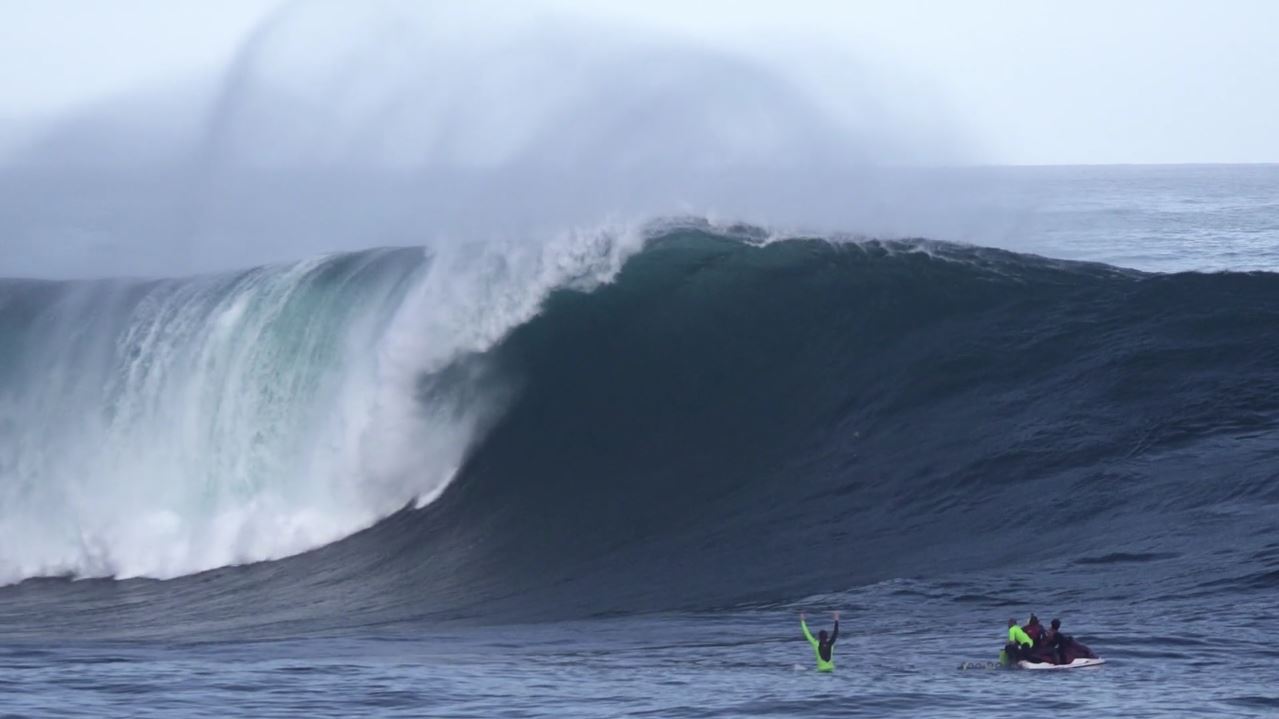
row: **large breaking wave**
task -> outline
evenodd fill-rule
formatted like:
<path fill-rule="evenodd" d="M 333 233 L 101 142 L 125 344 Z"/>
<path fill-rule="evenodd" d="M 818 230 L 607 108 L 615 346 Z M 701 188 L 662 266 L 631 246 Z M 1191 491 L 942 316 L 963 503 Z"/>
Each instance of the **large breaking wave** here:
<path fill-rule="evenodd" d="M 434 250 L 375 250 L 217 276 L 171 281 L 4 282 L 0 293 L 0 583 L 40 575 L 172 577 L 231 564 L 282 557 L 336 540 L 411 502 L 423 505 L 443 489 L 456 471 L 478 429 L 500 406 L 504 393 L 478 362 L 465 362 L 532 314 L 552 287 L 608 280 L 625 256 L 626 238 L 604 231 L 526 248 L 454 245 Z M 446 388 L 437 384 L 448 367 Z"/>
<path fill-rule="evenodd" d="M 614 235 L 583 235 L 552 250 L 458 253 L 451 259 L 416 251 L 372 251 L 219 278 L 140 284 L 6 284 L 0 311 L 5 330 L 1 561 L 8 580 L 49 573 L 169 576 L 315 548 L 389 516 L 368 530 L 295 558 L 162 583 L 122 583 L 148 597 L 148 606 L 236 624 L 296 619 L 304 596 L 306 621 L 335 623 L 700 608 L 750 601 L 779 601 L 880 579 L 1031 562 L 1089 562 L 1211 541 L 1253 542 L 1251 510 L 1279 500 L 1273 471 L 1279 404 L 1279 280 L 1271 273 L 1154 274 L 921 240 L 769 239 L 758 229 L 689 224 L 652 229 L 642 246 Z M 253 618 L 205 603 L 210 596 L 251 594 L 259 610 Z M 198 602 L 169 587 L 202 581 Z"/>

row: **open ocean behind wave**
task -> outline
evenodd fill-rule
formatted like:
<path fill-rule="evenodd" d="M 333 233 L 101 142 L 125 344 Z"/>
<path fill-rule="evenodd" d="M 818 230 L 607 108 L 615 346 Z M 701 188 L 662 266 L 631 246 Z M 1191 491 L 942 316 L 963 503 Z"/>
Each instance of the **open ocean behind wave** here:
<path fill-rule="evenodd" d="M 0 282 L 0 684 L 0 716 L 1018 716 L 1034 711 L 1133 716 L 1269 716 L 1279 711 L 1279 655 L 1265 631 L 1279 616 L 1279 168 L 1246 167 L 1005 169 L 986 179 L 1032 199 L 1024 237 L 961 245 L 932 241 L 774 236 L 756 227 L 665 221 L 640 232 L 576 234 L 542 247 L 371 250 L 209 277 L 152 281 Z M 1007 617 L 1055 617 L 1109 662 L 1098 670 L 1034 673 L 958 669 L 998 654 Z M 844 612 L 835 675 L 818 675 L 797 627 L 801 608 L 819 625 L 831 609 Z"/>

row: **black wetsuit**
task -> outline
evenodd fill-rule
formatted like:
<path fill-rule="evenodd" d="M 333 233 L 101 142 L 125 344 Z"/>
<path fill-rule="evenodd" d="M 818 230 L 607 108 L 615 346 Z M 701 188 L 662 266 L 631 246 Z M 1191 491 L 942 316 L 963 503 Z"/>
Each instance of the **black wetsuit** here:
<path fill-rule="evenodd" d="M 839 622 L 835 621 L 832 633 L 828 637 L 827 641 L 823 642 L 819 640 L 817 651 L 821 659 L 828 662 L 831 661 L 833 646 L 837 639 L 839 631 Z"/>
<path fill-rule="evenodd" d="M 1056 664 L 1065 664 L 1064 654 L 1066 645 L 1068 638 L 1059 631 L 1049 630 L 1045 635 L 1043 645 L 1046 650 L 1050 651 Z"/>

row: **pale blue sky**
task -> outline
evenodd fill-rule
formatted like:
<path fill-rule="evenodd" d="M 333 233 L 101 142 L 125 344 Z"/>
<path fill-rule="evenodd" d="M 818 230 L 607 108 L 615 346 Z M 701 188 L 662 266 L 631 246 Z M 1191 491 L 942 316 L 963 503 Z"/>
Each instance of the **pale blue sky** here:
<path fill-rule="evenodd" d="M 1279 3 L 1261 0 L 995 1 L 940 3 L 919 1 L 826 3 L 651 0 L 631 3 L 557 2 L 571 13 L 605 15 L 625 23 L 660 28 L 704 44 L 736 50 L 801 82 L 847 69 L 831 57 L 847 56 L 860 68 L 858 81 L 872 85 L 885 103 L 951 125 L 974 145 L 971 158 L 990 163 L 1279 162 Z M 192 1 L 130 0 L 102 3 L 86 0 L 0 1 L 0 151 L 42 123 L 76 107 L 119 94 L 180 84 L 184 78 L 208 75 L 230 59 L 240 39 L 278 3 L 255 0 Z"/>

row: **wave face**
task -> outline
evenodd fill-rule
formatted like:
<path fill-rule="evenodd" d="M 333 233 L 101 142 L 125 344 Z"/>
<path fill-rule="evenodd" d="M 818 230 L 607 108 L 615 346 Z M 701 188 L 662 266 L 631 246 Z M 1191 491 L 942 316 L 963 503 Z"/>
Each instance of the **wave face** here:
<path fill-rule="evenodd" d="M 608 286 L 589 294 L 566 292 L 551 296 L 542 314 L 510 335 L 493 353 L 504 374 L 520 378 L 524 390 L 469 462 L 464 480 L 424 517 L 418 541 L 456 543 L 512 596 L 548 596 L 536 606 L 626 611 L 780 600 L 897 576 L 1105 554 L 1158 539 L 1167 547 L 1202 536 L 1197 513 L 1279 500 L 1270 460 L 1279 445 L 1279 278 L 1271 274 L 1155 275 L 924 241 L 841 243 L 803 239 L 759 245 L 749 236 L 688 229 L 657 238 Z M 428 575 L 412 582 L 419 592 L 433 588 Z"/>
<path fill-rule="evenodd" d="M 566 237 L 532 251 L 460 245 L 434 250 L 376 250 L 227 275 L 172 281 L 3 282 L 0 293 L 0 582 L 51 575 L 167 578 L 233 564 L 283 557 L 335 541 L 411 503 L 425 504 L 447 485 L 484 422 L 499 408 L 503 394 L 478 361 L 466 361 L 533 314 L 546 291 L 565 283 L 607 279 L 620 263 L 622 243 L 606 232 L 589 237 Z"/>
<path fill-rule="evenodd" d="M 688 225 L 660 229 L 623 266 L 616 248 L 534 263 L 541 277 L 475 341 L 397 345 L 401 337 L 440 338 L 440 325 L 475 327 L 473 317 L 406 299 L 434 286 L 431 298 L 481 311 L 512 285 L 467 281 L 446 292 L 419 276 L 433 265 L 406 252 L 369 253 L 193 284 L 130 285 L 107 304 L 98 285 L 10 287 L 2 313 L 9 328 L 36 304 L 61 324 L 26 319 L 29 350 L 3 372 L 49 378 L 44 390 L 16 390 L 22 410 L 5 417 L 4 558 L 11 573 L 86 568 L 155 576 L 290 553 L 367 524 L 415 497 L 440 497 L 336 543 L 285 561 L 226 570 L 174 583 L 123 583 L 156 610 L 199 619 L 205 627 L 304 621 L 321 625 L 711 608 L 744 602 L 777 602 L 899 576 L 928 576 L 1002 566 L 1108 565 L 1194 546 L 1262 542 L 1249 531 L 1279 497 L 1273 470 L 1279 409 L 1279 278 L 1267 273 L 1158 275 L 926 241 L 766 240 L 758 230 Z M 181 541 L 158 556 L 131 548 L 143 531 L 150 547 L 174 531 Z M 250 596 L 259 611 L 249 620 L 214 600 Z M 410 381 L 388 370 L 387 352 L 412 369 Z M 168 514 L 149 517 L 135 508 L 162 500 Z M 199 581 L 199 602 L 176 588 Z M 97 597 L 93 582 L 67 590 Z M 224 541 L 222 522 L 234 526 L 237 541 Z M 165 307 L 173 318 L 141 323 Z"/>

